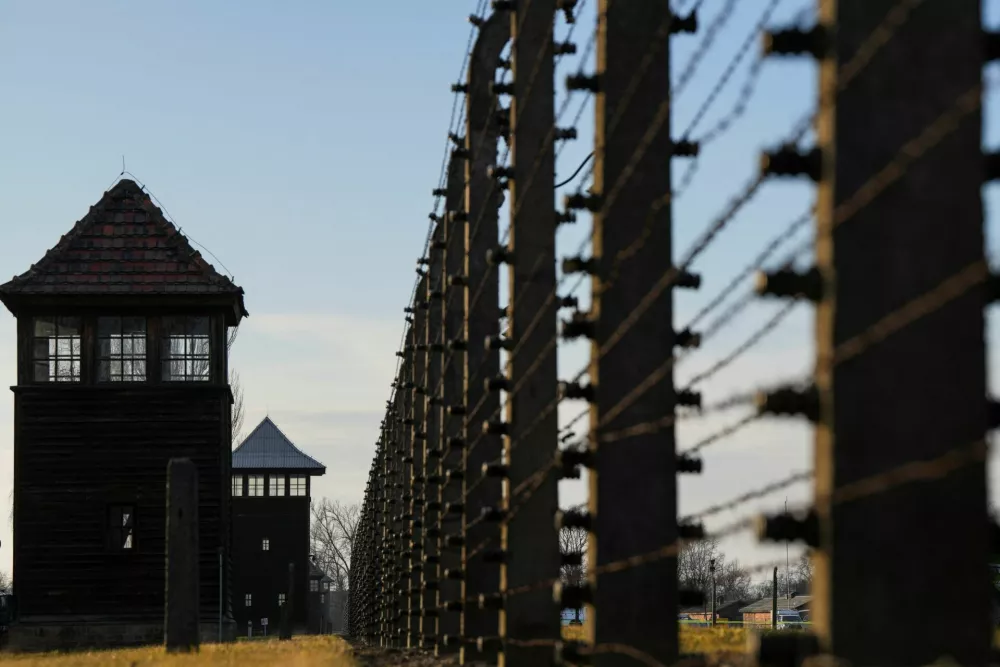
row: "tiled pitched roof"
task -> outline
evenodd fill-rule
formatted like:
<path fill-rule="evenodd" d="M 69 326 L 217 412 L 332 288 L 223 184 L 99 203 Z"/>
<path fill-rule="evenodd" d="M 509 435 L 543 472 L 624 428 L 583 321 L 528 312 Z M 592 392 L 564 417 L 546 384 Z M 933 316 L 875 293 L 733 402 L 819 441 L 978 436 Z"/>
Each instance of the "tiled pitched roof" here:
<path fill-rule="evenodd" d="M 123 178 L 109 190 L 44 257 L 23 274 L 0 286 L 0 294 L 90 295 L 95 294 L 231 294 L 239 298 L 239 307 L 246 315 L 242 300 L 243 290 L 203 259 L 135 181 Z"/>
<path fill-rule="evenodd" d="M 812 596 L 806 595 L 804 596 L 794 596 L 790 598 L 779 597 L 777 601 L 779 610 L 797 610 L 808 604 Z M 740 613 L 769 612 L 772 610 L 772 597 L 766 597 L 740 609 Z"/>
<path fill-rule="evenodd" d="M 289 469 L 317 471 L 313 474 L 325 474 L 325 466 L 301 451 L 282 433 L 267 416 L 232 453 L 232 469 Z"/>

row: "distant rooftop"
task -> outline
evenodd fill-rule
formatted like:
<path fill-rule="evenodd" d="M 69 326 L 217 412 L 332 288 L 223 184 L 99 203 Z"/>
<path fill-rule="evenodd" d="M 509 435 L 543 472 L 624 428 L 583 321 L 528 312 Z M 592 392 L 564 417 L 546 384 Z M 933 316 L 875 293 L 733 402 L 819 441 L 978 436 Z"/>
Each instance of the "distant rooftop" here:
<path fill-rule="evenodd" d="M 298 449 L 269 418 L 265 417 L 263 421 L 255 428 L 232 453 L 232 470 L 248 470 L 276 469 L 306 471 L 314 475 L 325 475 L 325 466 Z"/>
<path fill-rule="evenodd" d="M 780 596 L 777 601 L 777 606 L 779 610 L 797 610 L 806 605 L 810 602 L 811 596 L 807 595 L 788 597 Z M 769 596 L 740 609 L 740 613 L 769 612 L 772 610 L 772 598 Z"/>

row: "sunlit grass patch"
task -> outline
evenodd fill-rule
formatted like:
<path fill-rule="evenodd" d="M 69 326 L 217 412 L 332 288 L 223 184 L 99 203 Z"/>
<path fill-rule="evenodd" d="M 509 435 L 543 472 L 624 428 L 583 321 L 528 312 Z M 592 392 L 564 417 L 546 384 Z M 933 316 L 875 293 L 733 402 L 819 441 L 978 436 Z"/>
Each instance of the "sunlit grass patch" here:
<path fill-rule="evenodd" d="M 167 654 L 162 646 L 140 648 L 64 653 L 29 654 L 12 654 L 0 653 L 0 664 L 21 667 L 92 667 L 105 666 L 150 667 L 199 666 L 203 665 L 240 667 L 259 665 L 280 665 L 284 667 L 353 667 L 356 662 L 352 659 L 349 645 L 341 638 L 330 636 L 302 636 L 289 641 L 272 640 L 203 645 L 198 653 L 186 654 Z"/>
<path fill-rule="evenodd" d="M 747 641 L 746 630 L 741 627 L 734 627 L 718 626 L 714 628 L 692 627 L 681 626 L 679 630 L 680 640 L 680 649 L 682 653 L 707 653 L 723 651 L 730 652 L 742 652 L 746 650 Z M 582 641 L 585 637 L 583 625 L 567 625 L 562 627 L 562 637 L 566 640 Z"/>

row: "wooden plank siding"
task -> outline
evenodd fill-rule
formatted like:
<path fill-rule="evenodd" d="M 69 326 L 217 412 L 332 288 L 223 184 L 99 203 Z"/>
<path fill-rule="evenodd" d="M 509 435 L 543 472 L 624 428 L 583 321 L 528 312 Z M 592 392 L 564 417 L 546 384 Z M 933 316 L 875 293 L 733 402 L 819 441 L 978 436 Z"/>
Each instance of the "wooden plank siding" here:
<path fill-rule="evenodd" d="M 230 391 L 227 385 L 177 384 L 15 386 L 15 526 L 14 565 L 21 618 L 73 616 L 162 619 L 164 600 L 165 492 L 167 461 L 173 457 L 189 457 L 198 467 L 199 491 L 200 609 L 203 619 L 218 619 L 220 545 L 229 568 Z M 112 504 L 134 505 L 134 549 L 124 552 L 110 550 L 107 545 L 108 506 Z"/>
<path fill-rule="evenodd" d="M 243 497 L 233 499 L 233 522 L 234 575 L 232 592 L 237 634 L 246 635 L 248 621 L 252 621 L 255 635 L 261 631 L 261 618 L 268 618 L 271 633 L 277 633 L 280 610 L 277 595 L 288 592 L 287 569 L 289 561 L 294 563 L 296 581 L 293 600 L 292 623 L 295 628 L 304 628 L 307 622 L 310 534 L 310 497 Z M 248 593 L 252 595 L 250 608 L 245 606 L 245 597 Z M 269 540 L 269 550 L 262 550 L 262 542 L 265 538 Z M 252 471 L 238 470 L 236 474 L 265 474 Z"/>

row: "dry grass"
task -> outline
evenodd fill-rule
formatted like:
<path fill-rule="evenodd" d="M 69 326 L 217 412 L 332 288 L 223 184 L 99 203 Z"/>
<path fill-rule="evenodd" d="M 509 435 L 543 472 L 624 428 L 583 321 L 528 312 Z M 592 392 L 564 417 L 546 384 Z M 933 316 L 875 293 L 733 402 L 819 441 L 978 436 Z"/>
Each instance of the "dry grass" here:
<path fill-rule="evenodd" d="M 745 652 L 747 643 L 746 630 L 741 627 L 692 628 L 683 626 L 679 629 L 680 637 L 680 649 L 682 653 Z M 564 639 L 580 641 L 584 640 L 584 630 L 582 625 L 573 626 L 563 626 L 562 635 Z"/>
<path fill-rule="evenodd" d="M 272 640 L 203 645 L 197 654 L 167 654 L 162 646 L 154 647 L 70 653 L 24 654 L 0 654 L 0 665 L 15 667 L 100 667 L 107 666 L 140 667 L 225 666 L 239 667 L 280 665 L 284 667 L 353 667 L 357 664 L 351 656 L 350 646 L 341 638 L 329 636 L 306 636 L 287 641 Z"/>

